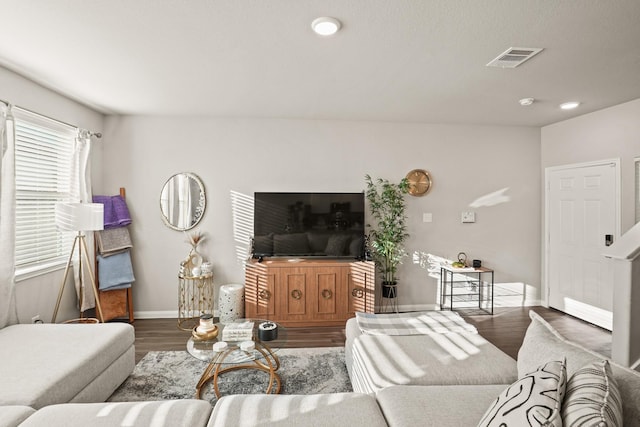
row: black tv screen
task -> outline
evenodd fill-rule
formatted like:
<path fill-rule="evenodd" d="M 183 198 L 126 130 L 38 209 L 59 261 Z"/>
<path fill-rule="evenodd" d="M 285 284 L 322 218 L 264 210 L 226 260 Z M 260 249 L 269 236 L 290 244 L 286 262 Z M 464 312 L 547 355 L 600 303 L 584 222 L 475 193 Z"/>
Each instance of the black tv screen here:
<path fill-rule="evenodd" d="M 364 240 L 364 193 L 309 193 L 255 192 L 254 197 L 254 230 L 253 257 L 320 257 L 343 258 L 361 258 L 363 254 Z"/>

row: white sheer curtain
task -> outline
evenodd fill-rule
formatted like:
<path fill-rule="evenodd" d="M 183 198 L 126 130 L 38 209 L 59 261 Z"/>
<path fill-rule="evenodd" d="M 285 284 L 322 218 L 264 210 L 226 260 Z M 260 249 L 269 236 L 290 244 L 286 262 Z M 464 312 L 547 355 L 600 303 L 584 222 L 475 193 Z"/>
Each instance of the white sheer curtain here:
<path fill-rule="evenodd" d="M 83 129 L 79 129 L 75 142 L 72 156 L 71 173 L 71 197 L 75 202 L 92 203 L 90 158 L 91 150 L 91 136 L 89 131 Z M 82 311 L 95 307 L 95 297 L 91 284 L 91 280 L 87 275 L 87 269 L 83 267 L 83 278 L 82 282 L 83 286 L 83 300 L 80 307 Z M 88 259 L 94 259 L 94 241 L 92 232 L 88 232 L 86 238 L 87 246 L 89 250 Z M 78 260 L 76 251 L 74 262 L 74 275 L 76 291 L 80 296 L 79 290 L 80 282 L 78 272 Z M 89 266 L 95 275 L 94 265 Z"/>
<path fill-rule="evenodd" d="M 3 109 L 0 119 L 0 143 L 1 147 L 0 176 L 0 237 L 0 287 L 0 328 L 17 323 L 17 314 L 15 300 L 15 128 L 10 104 Z"/>

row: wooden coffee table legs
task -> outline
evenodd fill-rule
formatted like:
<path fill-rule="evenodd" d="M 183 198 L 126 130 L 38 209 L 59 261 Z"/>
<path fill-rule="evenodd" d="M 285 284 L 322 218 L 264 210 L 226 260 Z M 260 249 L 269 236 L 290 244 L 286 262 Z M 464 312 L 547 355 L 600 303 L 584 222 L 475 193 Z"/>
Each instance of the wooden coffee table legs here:
<path fill-rule="evenodd" d="M 256 357 L 250 360 L 248 359 L 247 363 L 242 362 L 235 364 L 229 362 L 225 363 L 225 359 L 231 354 L 240 350 L 236 348 L 217 353 L 213 360 L 209 363 L 202 375 L 196 387 L 196 397 L 201 400 L 202 389 L 210 382 L 212 382 L 214 391 L 217 398 L 221 396 L 218 384 L 218 379 L 221 374 L 233 371 L 247 369 L 259 370 L 268 374 L 269 378 L 266 394 L 279 394 L 281 389 L 281 379 L 277 372 L 280 366 L 280 362 L 278 358 L 270 348 L 259 343 L 256 343 L 256 351 L 261 353 L 262 357 Z"/>

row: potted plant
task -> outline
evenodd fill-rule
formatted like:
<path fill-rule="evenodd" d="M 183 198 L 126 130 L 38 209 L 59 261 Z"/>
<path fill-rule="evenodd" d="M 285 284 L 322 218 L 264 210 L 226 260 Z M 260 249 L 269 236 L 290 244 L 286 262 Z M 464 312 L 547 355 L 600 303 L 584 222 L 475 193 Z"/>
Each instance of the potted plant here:
<path fill-rule="evenodd" d="M 367 224 L 371 229 L 369 237 L 373 257 L 382 274 L 382 296 L 386 298 L 393 298 L 397 296 L 396 291 L 397 279 L 396 275 L 398 266 L 406 254 L 404 247 L 404 243 L 408 235 L 406 231 L 406 205 L 404 196 L 408 193 L 409 185 L 406 177 L 396 184 L 382 179 L 373 180 L 370 176 L 366 175 L 367 188 L 365 193 L 372 217 L 375 221 L 375 225 Z"/>

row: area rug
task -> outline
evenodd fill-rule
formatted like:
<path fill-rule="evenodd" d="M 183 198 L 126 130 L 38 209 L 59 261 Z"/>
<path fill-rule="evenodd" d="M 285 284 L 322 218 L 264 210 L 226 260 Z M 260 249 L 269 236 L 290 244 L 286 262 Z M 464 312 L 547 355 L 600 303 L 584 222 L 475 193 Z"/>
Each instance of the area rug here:
<path fill-rule="evenodd" d="M 164 351 L 160 352 L 149 352 L 135 367 L 133 372 L 108 400 L 113 401 L 142 401 L 172 399 L 186 399 L 195 397 L 195 387 L 207 363 L 194 358 L 185 351 Z M 281 365 L 278 372 L 282 380 L 281 394 L 300 394 L 333 393 L 352 391 L 346 367 L 343 347 L 282 349 L 277 352 Z M 219 388 L 222 395 L 235 394 L 264 393 L 268 382 L 268 374 L 254 370 L 240 370 L 222 374 L 219 379 Z M 204 390 L 202 397 L 213 404 L 217 400 L 212 388 L 209 384 Z"/>

